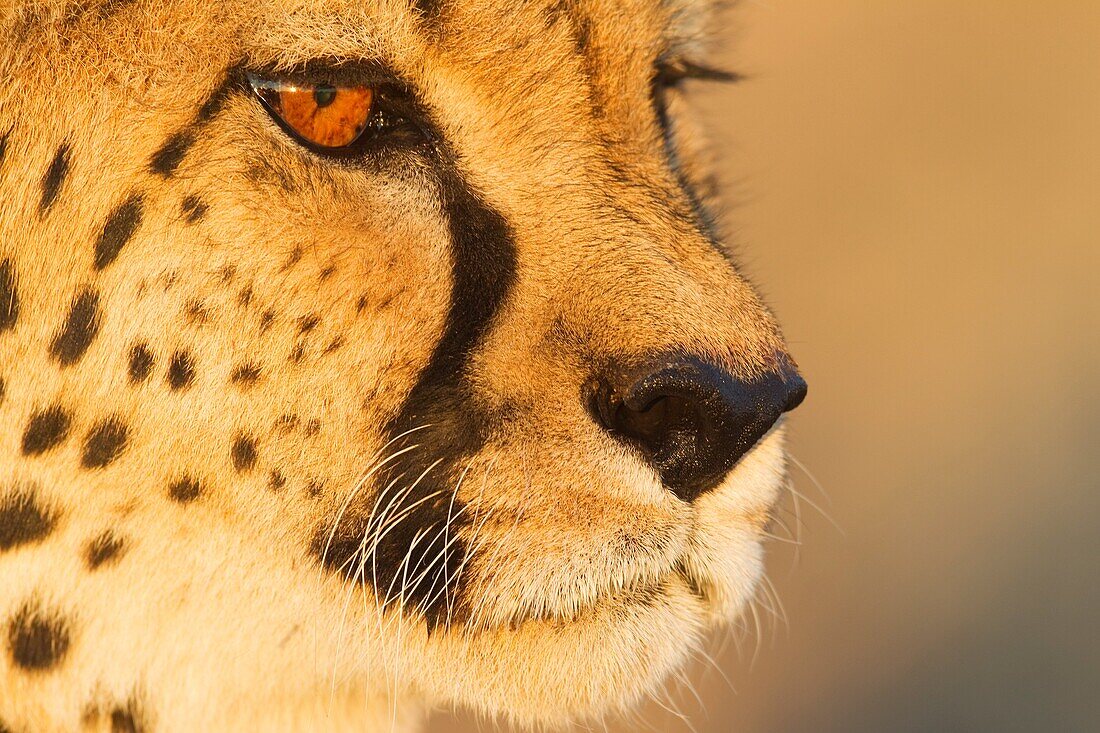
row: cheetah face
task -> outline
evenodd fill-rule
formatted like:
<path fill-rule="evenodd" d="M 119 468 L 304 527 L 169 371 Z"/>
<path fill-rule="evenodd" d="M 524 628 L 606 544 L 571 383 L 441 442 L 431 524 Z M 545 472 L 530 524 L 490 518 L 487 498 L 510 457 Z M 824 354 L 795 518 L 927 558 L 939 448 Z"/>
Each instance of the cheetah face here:
<path fill-rule="evenodd" d="M 88 713 L 82 690 L 119 701 L 138 696 L 154 718 L 214 728 L 246 708 L 374 692 L 468 705 L 528 722 L 561 722 L 632 704 L 680 664 L 708 627 L 736 618 L 760 578 L 764 529 L 786 476 L 781 418 L 806 392 L 772 317 L 724 254 L 709 223 L 706 160 L 683 96 L 685 78 L 713 76 L 703 55 L 709 10 L 701 0 L 537 0 L 529 2 L 399 0 L 237 3 L 136 0 L 128 3 L 18 3 L 0 16 L 0 333 L 0 524 L 40 529 L 0 531 L 0 617 L 48 620 L 56 653 L 32 671 L 15 656 L 0 662 L 0 679 L 21 687 L 24 703 L 0 703 L 0 718 L 70 721 Z"/>

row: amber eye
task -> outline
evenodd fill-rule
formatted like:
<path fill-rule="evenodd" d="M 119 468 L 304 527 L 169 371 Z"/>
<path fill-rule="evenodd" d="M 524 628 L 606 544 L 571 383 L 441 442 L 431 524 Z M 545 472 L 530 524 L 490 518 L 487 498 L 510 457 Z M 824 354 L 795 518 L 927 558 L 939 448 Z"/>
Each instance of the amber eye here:
<path fill-rule="evenodd" d="M 264 78 L 249 74 L 249 81 L 254 91 L 277 118 L 292 132 L 306 142 L 321 148 L 334 150 L 347 147 L 356 142 L 370 123 L 375 101 L 375 89 L 366 85 L 333 85 L 317 83 L 306 83 Z"/>

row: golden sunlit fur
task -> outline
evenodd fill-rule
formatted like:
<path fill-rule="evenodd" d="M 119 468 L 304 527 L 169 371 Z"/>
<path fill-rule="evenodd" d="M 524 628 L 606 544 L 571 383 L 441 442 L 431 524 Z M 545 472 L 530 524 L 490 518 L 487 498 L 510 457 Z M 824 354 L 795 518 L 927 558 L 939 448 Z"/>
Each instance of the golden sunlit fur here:
<path fill-rule="evenodd" d="M 774 368 L 786 352 L 773 318 L 710 240 L 688 190 L 707 198 L 706 160 L 678 90 L 669 91 L 673 155 L 667 149 L 650 95 L 654 65 L 663 58 L 704 62 L 710 9 L 704 0 L 459 0 L 410 4 L 407 0 L 110 0 L 3 2 L 0 9 L 0 257 L 1 294 L 0 325 L 0 503 L 0 522 L 23 518 L 0 553 L 0 731 L 205 731 L 416 730 L 430 708 L 459 705 L 522 723 L 554 725 L 630 708 L 683 664 L 706 630 L 736 618 L 760 578 L 764 524 L 786 475 L 781 431 L 775 428 L 715 489 L 690 504 L 675 497 L 636 453 L 598 427 L 580 398 L 594 365 L 670 352 L 696 354 L 747 380 Z M 373 482 L 394 450 L 383 428 L 397 414 L 445 329 L 452 288 L 451 235 L 438 187 L 415 157 L 381 170 L 331 161 L 297 146 L 248 93 L 230 93 L 207 119 L 200 110 L 233 68 L 296 69 L 316 60 L 385 62 L 416 89 L 445 138 L 474 204 L 498 211 L 515 241 L 515 276 L 506 298 L 466 362 L 470 392 L 493 423 L 450 490 L 462 516 L 464 604 L 437 627 L 320 565 L 316 529 L 368 512 L 380 494 Z M 102 247 L 106 220 L 134 200 L 142 215 L 118 252 Z M 94 446 L 105 422 L 125 430 L 115 455 Z M 173 166 L 156 157 L 181 130 L 192 136 Z M 66 424 L 34 422 L 52 408 Z"/>

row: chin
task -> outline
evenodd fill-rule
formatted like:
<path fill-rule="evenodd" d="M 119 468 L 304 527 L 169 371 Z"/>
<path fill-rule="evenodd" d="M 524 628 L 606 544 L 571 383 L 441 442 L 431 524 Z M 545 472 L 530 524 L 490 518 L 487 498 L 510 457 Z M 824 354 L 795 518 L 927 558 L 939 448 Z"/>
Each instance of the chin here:
<path fill-rule="evenodd" d="M 632 573 L 629 566 L 594 594 L 587 579 L 577 584 L 585 592 L 536 604 L 538 611 L 519 615 L 519 604 L 491 598 L 502 611 L 489 620 L 470 620 L 420 637 L 415 660 L 405 665 L 427 697 L 467 707 L 491 718 L 503 718 L 516 725 L 558 727 L 574 723 L 592 722 L 630 711 L 690 661 L 712 632 L 738 620 L 755 594 L 764 568 L 763 533 L 786 479 L 782 431 L 778 428 L 769 433 L 715 491 L 697 503 L 680 541 L 659 545 L 659 555 L 674 546 L 676 555 L 661 557 L 663 565 L 648 558 L 639 564 L 645 571 Z"/>

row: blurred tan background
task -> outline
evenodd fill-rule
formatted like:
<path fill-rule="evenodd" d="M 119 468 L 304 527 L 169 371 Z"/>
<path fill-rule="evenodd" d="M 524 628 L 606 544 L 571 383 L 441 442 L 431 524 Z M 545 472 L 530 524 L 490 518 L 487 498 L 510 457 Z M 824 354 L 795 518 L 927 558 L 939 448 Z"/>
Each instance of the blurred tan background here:
<path fill-rule="evenodd" d="M 827 511 L 844 533 L 803 503 L 800 557 L 790 545 L 772 543 L 769 568 L 790 623 L 766 626 L 754 664 L 755 638 L 712 649 L 718 671 L 702 663 L 688 675 L 703 705 L 684 687 L 663 702 L 689 718 L 690 725 L 653 704 L 644 715 L 649 730 L 748 733 L 1043 732 L 1100 731 L 1100 2 L 1093 0 L 743 0 L 728 16 L 728 64 L 753 78 L 738 87 L 706 90 L 705 108 L 721 149 L 730 208 L 725 219 L 742 263 L 779 315 L 811 387 L 808 401 L 791 420 L 793 453 L 827 491 L 828 499 L 795 467 L 796 488 Z M 471 733 L 494 725 L 438 717 L 432 733 Z M 610 727 L 612 731 L 645 730 L 637 722 Z"/>

